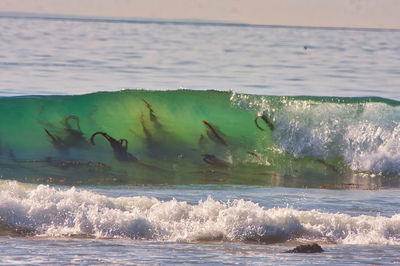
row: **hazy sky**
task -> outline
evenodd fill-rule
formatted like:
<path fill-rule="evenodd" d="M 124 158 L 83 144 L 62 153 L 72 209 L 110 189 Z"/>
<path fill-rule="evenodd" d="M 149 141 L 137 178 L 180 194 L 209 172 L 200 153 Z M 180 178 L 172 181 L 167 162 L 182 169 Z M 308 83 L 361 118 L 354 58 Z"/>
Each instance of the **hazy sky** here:
<path fill-rule="evenodd" d="M 385 28 L 393 28 L 400 29 L 400 0 L 0 0 L 0 12 L 23 12 L 34 13 L 113 17 L 146 18 L 179 19 L 198 19 L 248 23 L 253 24 L 281 25 L 316 26 L 352 27 Z"/>

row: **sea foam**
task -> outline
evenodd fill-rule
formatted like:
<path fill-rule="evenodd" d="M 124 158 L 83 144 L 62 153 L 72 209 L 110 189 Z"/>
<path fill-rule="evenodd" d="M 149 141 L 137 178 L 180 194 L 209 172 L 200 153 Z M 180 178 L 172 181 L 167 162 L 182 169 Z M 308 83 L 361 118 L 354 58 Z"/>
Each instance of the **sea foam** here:
<path fill-rule="evenodd" d="M 325 99 L 321 98 L 319 101 L 288 97 L 255 97 L 232 93 L 231 102 L 238 107 L 257 111 L 258 115 L 267 115 L 275 125 L 273 136 L 277 146 L 281 151 L 292 154 L 297 158 L 311 157 L 324 160 L 341 159 L 354 171 L 377 174 L 400 175 L 400 117 L 399 106 L 393 106 L 384 102 L 364 101 L 355 102 L 347 98 Z"/>
<path fill-rule="evenodd" d="M 165 201 L 152 197 L 143 196 L 114 198 L 89 191 L 72 188 L 65 190 L 43 185 L 33 186 L 11 181 L 3 181 L 0 186 L 0 218 L 2 224 L 15 229 L 23 229 L 37 235 L 49 237 L 68 237 L 79 236 L 105 238 L 125 238 L 183 242 L 204 241 L 253 241 L 263 243 L 280 243 L 290 240 L 303 240 L 324 241 L 341 244 L 363 244 L 400 245 L 400 215 L 396 214 L 390 217 L 361 215 L 353 216 L 342 213 L 328 213 L 315 210 L 298 210 L 291 207 L 266 209 L 255 202 L 239 199 L 225 202 L 215 200 L 210 197 L 196 204 L 192 204 L 174 199 Z"/>

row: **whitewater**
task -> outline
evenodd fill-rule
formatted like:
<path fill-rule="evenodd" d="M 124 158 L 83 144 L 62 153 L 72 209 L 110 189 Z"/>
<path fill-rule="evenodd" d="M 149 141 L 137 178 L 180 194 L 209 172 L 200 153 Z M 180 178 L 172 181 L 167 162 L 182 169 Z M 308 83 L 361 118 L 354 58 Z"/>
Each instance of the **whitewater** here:
<path fill-rule="evenodd" d="M 368 244 L 399 245 L 400 217 L 397 213 L 387 217 L 379 215 L 375 217 L 365 214 L 357 216 L 335 213 L 326 213 L 315 210 L 296 210 L 293 206 L 277 207 L 266 209 L 257 203 L 242 199 L 223 201 L 214 200 L 210 195 L 195 204 L 176 200 L 161 201 L 154 197 L 140 196 L 131 197 L 123 196 L 115 198 L 84 190 L 79 192 L 76 188 L 64 189 L 57 189 L 42 185 L 35 187 L 28 187 L 14 181 L 2 182 L 1 214 L 6 225 L 15 224 L 22 230 L 29 230 L 38 235 L 55 237 L 66 236 L 93 236 L 99 238 L 118 238 L 149 239 L 163 241 L 192 242 L 197 241 L 245 241 L 270 244 L 283 242 L 292 239 L 304 239 L 319 240 L 331 244 Z M 16 216 L 6 215 L 10 212 L 14 212 Z"/>
<path fill-rule="evenodd" d="M 230 264 L 399 264 L 400 230 L 400 104 L 399 100 L 400 32 L 395 30 L 341 29 L 256 26 L 238 24 L 180 21 L 153 21 L 0 14 L 0 263 L 5 264 Z M 285 252 L 299 244 L 318 243 L 325 251 L 317 254 L 293 254 Z"/>

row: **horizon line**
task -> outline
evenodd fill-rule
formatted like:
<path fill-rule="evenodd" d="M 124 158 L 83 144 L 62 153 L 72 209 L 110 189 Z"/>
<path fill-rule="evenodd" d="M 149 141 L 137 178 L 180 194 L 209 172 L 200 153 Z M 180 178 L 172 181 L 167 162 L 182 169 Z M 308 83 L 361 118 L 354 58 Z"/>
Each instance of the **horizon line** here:
<path fill-rule="evenodd" d="M 248 27 L 271 28 L 304 28 L 315 29 L 338 30 L 379 31 L 400 31 L 400 29 L 395 28 L 355 27 L 322 26 L 291 25 L 269 24 L 254 24 L 238 22 L 213 20 L 197 19 L 170 19 L 158 18 L 136 17 L 122 17 L 100 16 L 88 16 L 61 14 L 18 12 L 4 12 L 0 11 L 0 18 L 30 19 L 47 20 L 65 20 L 87 22 L 121 23 L 144 24 L 164 24 L 187 25 L 212 26 L 239 27 Z"/>

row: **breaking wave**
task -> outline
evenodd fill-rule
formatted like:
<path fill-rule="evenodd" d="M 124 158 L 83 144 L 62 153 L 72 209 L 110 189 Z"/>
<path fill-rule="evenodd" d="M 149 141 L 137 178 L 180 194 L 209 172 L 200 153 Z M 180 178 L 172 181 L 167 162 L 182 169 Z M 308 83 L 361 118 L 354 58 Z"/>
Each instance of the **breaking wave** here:
<path fill-rule="evenodd" d="M 308 211 L 295 209 L 291 207 L 266 209 L 256 203 L 242 199 L 224 202 L 215 200 L 209 196 L 207 200 L 192 204 L 174 199 L 165 201 L 152 197 L 141 196 L 133 197 L 109 197 L 85 190 L 78 190 L 74 188 L 63 190 L 43 185 L 34 186 L 12 181 L 3 181 L 0 185 L 0 218 L 1 222 L 0 230 L 18 230 L 32 235 L 52 237 L 74 237 L 125 238 L 185 242 L 210 241 L 280 243 L 291 240 L 310 240 L 328 243 L 348 244 L 400 245 L 400 215 L 396 214 L 390 217 L 361 215 L 355 216 L 339 213 L 327 213 L 314 210 Z"/>
<path fill-rule="evenodd" d="M 340 178 L 347 178 L 359 174 L 387 176 L 397 178 L 400 174 L 400 102 L 378 98 L 294 97 L 260 96 L 214 91 L 154 91 L 128 90 L 117 92 L 70 96 L 33 96 L 0 98 L 0 176 L 5 179 L 66 184 L 97 183 L 151 183 L 156 184 L 219 183 L 275 185 L 289 185 L 283 178 L 288 177 L 299 181 L 294 186 L 303 186 L 315 183 L 309 179 L 325 181 Z"/>

